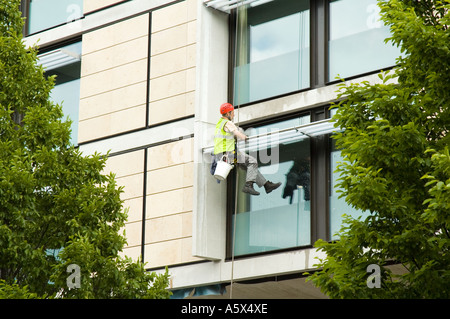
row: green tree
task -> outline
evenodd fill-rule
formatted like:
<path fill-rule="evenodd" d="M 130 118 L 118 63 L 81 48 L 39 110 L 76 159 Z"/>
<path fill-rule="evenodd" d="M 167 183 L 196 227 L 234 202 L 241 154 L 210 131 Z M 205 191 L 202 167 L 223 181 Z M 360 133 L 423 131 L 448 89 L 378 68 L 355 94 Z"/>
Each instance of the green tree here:
<path fill-rule="evenodd" d="M 327 255 L 318 263 L 319 270 L 308 278 L 331 298 L 450 298 L 450 157 L 449 153 L 450 135 L 450 56 L 449 17 L 450 1 L 434 1 L 430 0 L 408 1 L 379 1 L 383 21 L 391 28 L 391 38 L 385 39 L 401 47 L 403 54 L 394 70 L 380 73 L 381 84 L 372 85 L 366 82 L 353 85 L 342 84 L 338 94 L 342 101 L 337 105 L 336 126 L 342 129 L 335 137 L 337 146 L 341 149 L 344 160 L 339 166 L 341 194 L 351 206 L 370 213 L 366 219 L 347 219 L 339 234 L 340 240 L 330 243 L 320 240 L 315 245 Z M 369 288 L 367 284 L 373 282 L 372 273 L 367 267 L 372 264 L 378 265 L 380 269 L 379 279 L 380 288 Z M 395 272 L 388 266 L 396 263 Z"/>
<path fill-rule="evenodd" d="M 143 263 L 119 256 L 127 240 L 120 232 L 128 215 L 119 196 L 123 190 L 116 185 L 114 174 L 101 174 L 107 158 L 98 154 L 84 156 L 70 142 L 70 122 L 63 119 L 62 108 L 50 101 L 49 94 L 54 85 L 54 77 L 46 78 L 43 68 L 36 65 L 37 49 L 26 49 L 22 42 L 22 20 L 18 0 L 0 0 L 0 298 L 25 298 L 168 298 L 168 272 L 162 275 L 146 272 Z M 79 288 L 68 289 L 68 277 L 72 275 L 77 275 L 80 280 Z M 71 264 L 79 265 L 80 274 L 74 274 L 66 272 Z"/>

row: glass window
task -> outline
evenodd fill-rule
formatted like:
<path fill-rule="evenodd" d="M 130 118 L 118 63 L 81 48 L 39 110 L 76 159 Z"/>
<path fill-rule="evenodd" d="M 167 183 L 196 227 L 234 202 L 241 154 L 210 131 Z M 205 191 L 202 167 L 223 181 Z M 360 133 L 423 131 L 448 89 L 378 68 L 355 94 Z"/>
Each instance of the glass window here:
<path fill-rule="evenodd" d="M 78 131 L 78 118 L 80 94 L 80 80 L 81 64 L 80 60 L 81 52 L 81 42 L 78 42 L 48 53 L 45 60 L 41 56 L 41 61 L 46 72 L 45 73 L 47 76 L 56 75 L 55 87 L 52 90 L 50 98 L 56 103 L 62 106 L 64 116 L 69 118 L 72 122 L 71 127 L 71 136 L 72 142 L 75 146 L 77 143 Z"/>
<path fill-rule="evenodd" d="M 81 18 L 83 14 L 83 0 L 30 0 L 29 3 L 28 26 L 28 34 L 34 33 Z"/>
<path fill-rule="evenodd" d="M 338 184 L 339 175 L 336 170 L 338 164 L 343 161 L 340 151 L 336 148 L 334 139 L 330 138 L 331 149 L 330 156 L 330 196 L 329 201 L 330 235 L 332 240 L 335 240 L 339 238 L 336 234 L 340 230 L 343 223 L 343 214 L 353 217 L 351 218 L 356 218 L 360 215 L 363 220 L 368 216 L 369 212 L 363 212 L 352 207 L 346 203 L 345 198 L 339 198 L 339 187 L 335 186 Z"/>
<path fill-rule="evenodd" d="M 309 49 L 310 45 L 309 26 L 309 0 L 275 0 L 265 4 L 237 10 L 236 54 L 235 83 L 234 92 L 235 96 L 234 104 L 242 104 L 295 91 L 309 87 Z"/>
<path fill-rule="evenodd" d="M 238 150 L 247 153 L 257 159 L 260 173 L 268 180 L 283 184 L 277 189 L 266 195 L 264 187 L 258 188 L 255 182 L 254 188 L 261 193 L 258 197 L 241 192 L 247 176 L 245 171 L 238 167 L 237 180 L 229 179 L 233 186 L 236 181 L 237 189 L 230 187 L 232 197 L 237 196 L 235 206 L 229 208 L 237 214 L 231 215 L 229 231 L 230 244 L 234 242 L 234 255 L 239 256 L 311 245 L 318 239 L 331 240 L 339 239 L 337 234 L 343 224 L 343 215 L 366 218 L 369 213 L 355 209 L 346 203 L 345 198 L 339 198 L 340 192 L 337 186 L 339 175 L 336 171 L 337 165 L 343 161 L 340 150 L 336 148 L 334 139 L 329 136 L 335 129 L 332 122 L 326 121 L 310 122 L 310 115 L 304 116 L 247 129 L 246 134 L 251 137 L 247 143 L 238 143 Z"/>
<path fill-rule="evenodd" d="M 265 131 L 272 134 L 259 138 L 255 146 L 248 146 L 247 152 L 258 160 L 259 170 L 266 179 L 275 182 L 282 182 L 281 186 L 269 194 L 265 193 L 264 188 L 259 189 L 261 194 L 257 196 L 252 196 L 240 191 L 244 187 L 246 173 L 241 169 L 238 174 L 237 215 L 232 217 L 232 232 L 234 228 L 234 221 L 236 221 L 235 234 L 235 255 L 242 255 L 307 245 L 311 244 L 310 207 L 310 138 L 294 129 L 290 130 L 284 129 L 300 123 L 309 122 L 309 115 L 302 118 L 265 126 L 260 126 L 252 131 L 256 134 L 261 134 Z M 277 135 L 273 132 L 281 130 Z"/>
<path fill-rule="evenodd" d="M 329 69 L 328 78 L 330 81 L 335 80 L 337 76 L 344 78 L 388 67 L 394 66 L 396 58 L 400 56 L 400 49 L 388 43 L 384 43 L 384 40 L 390 36 L 389 28 L 379 19 L 380 15 L 380 10 L 377 4 L 377 0 L 332 0 L 329 6 Z"/>

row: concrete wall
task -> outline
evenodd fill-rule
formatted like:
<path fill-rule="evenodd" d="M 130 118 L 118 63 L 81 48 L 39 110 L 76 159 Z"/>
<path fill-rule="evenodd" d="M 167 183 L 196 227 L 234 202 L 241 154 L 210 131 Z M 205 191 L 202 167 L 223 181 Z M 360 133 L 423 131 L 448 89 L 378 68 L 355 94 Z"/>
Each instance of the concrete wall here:
<path fill-rule="evenodd" d="M 25 43 L 30 46 L 38 42 L 41 48 L 78 37 L 82 38 L 82 60 L 81 67 L 78 141 L 80 149 L 85 155 L 110 152 L 104 172 L 115 172 L 118 186 L 123 186 L 124 207 L 129 209 L 128 219 L 124 228 L 128 244 L 122 253 L 137 260 L 143 251 L 147 267 L 155 268 L 199 260 L 192 253 L 194 166 L 193 161 L 193 118 L 196 98 L 197 16 L 198 1 L 147 0 L 120 1 L 116 0 L 85 0 L 83 7 L 84 16 L 78 20 L 25 38 Z"/>
<path fill-rule="evenodd" d="M 153 126 L 194 115 L 196 56 L 196 0 L 176 3 L 106 26 L 83 35 L 83 58 L 79 139 L 81 143 L 120 134 L 123 139 L 131 132 L 141 129 L 150 130 Z M 119 184 L 125 187 L 124 200 L 130 216 L 125 228 L 128 244 L 123 253 L 136 259 L 144 252 L 144 260 L 150 268 L 189 262 L 197 259 L 191 255 L 193 186 L 193 139 L 189 138 L 178 141 L 157 138 L 154 143 L 135 145 L 143 150 L 131 151 L 124 145 L 118 155 L 113 154 L 108 161 L 108 170 L 118 172 L 117 179 Z M 172 127 L 172 135 L 184 126 Z"/>
<path fill-rule="evenodd" d="M 79 134 L 78 139 L 79 143 L 129 131 L 140 128 L 145 127 L 146 111 L 148 47 L 149 14 L 144 14 L 133 18 L 83 34 L 82 43 L 82 60 L 79 117 Z"/>
<path fill-rule="evenodd" d="M 189 0 L 156 10 L 152 13 L 150 72 L 150 87 L 149 126 L 188 116 L 194 114 L 195 84 L 196 72 L 196 1 Z"/>
<path fill-rule="evenodd" d="M 142 224 L 143 200 L 144 170 L 144 150 L 140 150 L 109 157 L 104 172 L 107 174 L 111 172 L 116 174 L 116 179 L 118 186 L 124 187 L 124 191 L 120 198 L 124 201 L 124 208 L 128 208 L 128 219 L 124 229 L 128 244 L 122 253 L 134 259 L 138 259 L 141 253 Z"/>
<path fill-rule="evenodd" d="M 182 140 L 154 147 L 148 149 L 146 200 L 145 251 L 145 261 L 149 267 L 158 267 L 183 263 L 199 260 L 191 255 L 192 237 L 193 184 L 193 138 Z"/>

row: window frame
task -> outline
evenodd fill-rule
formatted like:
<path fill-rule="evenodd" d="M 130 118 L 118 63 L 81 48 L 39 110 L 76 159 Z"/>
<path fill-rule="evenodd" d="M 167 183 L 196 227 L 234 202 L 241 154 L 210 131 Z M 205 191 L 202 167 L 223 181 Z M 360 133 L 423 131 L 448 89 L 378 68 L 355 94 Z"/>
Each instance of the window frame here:
<path fill-rule="evenodd" d="M 340 80 L 332 79 L 328 79 L 329 67 L 329 50 L 330 28 L 330 2 L 333 0 L 310 0 L 310 66 L 310 86 L 302 89 L 262 99 L 240 104 L 235 107 L 244 107 L 255 104 L 274 99 L 296 94 L 307 91 L 335 84 L 340 82 Z M 236 45 L 236 8 L 230 12 L 229 19 L 229 36 L 228 91 L 228 101 L 234 101 L 234 75 L 235 77 L 234 67 L 236 63 L 235 55 Z M 345 78 L 349 80 L 369 75 L 378 73 L 382 70 L 388 71 L 397 65 L 394 63 L 393 65 L 353 75 Z"/>
<path fill-rule="evenodd" d="M 42 47 L 38 48 L 37 58 L 41 55 L 73 44 L 79 43 L 82 47 L 82 36 L 76 36 L 65 40 Z M 76 136 L 71 136 L 71 141 L 75 147 L 79 147 L 78 139 L 78 135 Z M 79 126 L 79 107 L 80 107 L 78 99 L 78 109 L 77 107 L 78 119 L 70 119 L 73 121 L 72 126 L 74 125 Z M 81 81 L 81 64 L 80 67 L 80 76 L 79 80 Z M 44 69 L 44 76 L 49 76 Z M 63 116 L 64 120 L 69 115 L 65 114 Z M 72 130 L 71 134 L 75 133 Z M 61 103 L 57 102 L 53 102 L 59 104 Z M 76 131 L 78 134 L 78 129 Z"/>
<path fill-rule="evenodd" d="M 19 8 L 22 13 L 22 17 L 24 18 L 24 22 L 23 26 L 22 31 L 24 37 L 29 35 L 28 32 L 28 20 L 30 9 L 30 0 L 21 0 L 20 3 Z"/>
<path fill-rule="evenodd" d="M 232 170 L 228 176 L 226 188 L 227 192 L 226 223 L 226 239 L 225 260 L 230 260 L 233 258 L 244 258 L 269 254 L 291 251 L 308 248 L 312 248 L 315 242 L 319 239 L 330 241 L 332 237 L 330 233 L 330 215 L 329 210 L 330 206 L 329 197 L 331 192 L 330 169 L 330 158 L 331 146 L 329 142 L 331 134 L 327 133 L 322 135 L 315 136 L 310 138 L 311 172 L 311 200 L 310 198 L 311 217 L 310 228 L 311 240 L 309 245 L 298 246 L 267 251 L 233 256 L 232 252 L 233 246 L 233 222 L 235 210 L 235 205 L 237 192 L 240 191 L 236 185 L 236 170 Z M 310 113 L 310 124 L 331 118 L 330 104 L 326 104 L 318 107 L 300 111 L 292 114 L 269 119 L 256 121 L 242 126 L 244 130 L 250 127 L 258 125 L 265 125 L 299 117 Z"/>
<path fill-rule="evenodd" d="M 29 26 L 30 6 L 31 0 L 20 0 L 20 3 L 19 8 L 22 13 L 22 17 L 25 18 L 24 24 L 22 30 L 23 36 L 25 37 L 43 32 L 72 22 L 74 21 L 67 21 L 60 23 L 57 24 L 44 29 L 33 32 L 29 32 Z M 84 17 L 84 13 L 82 10 L 81 14 L 82 15 L 75 20 L 83 19 Z"/>
<path fill-rule="evenodd" d="M 313 11 L 319 10 L 323 7 L 319 4 L 327 0 L 310 0 L 310 62 L 310 83 L 309 87 L 302 88 L 302 89 L 262 99 L 240 104 L 239 106 L 242 107 L 253 104 L 263 102 L 269 100 L 302 92 L 322 86 L 321 83 L 316 84 L 317 79 L 312 76 L 315 72 L 312 71 L 316 58 L 312 55 L 315 53 L 319 54 L 320 50 L 314 48 L 317 44 L 315 41 L 313 29 L 314 25 L 313 16 L 314 18 Z M 236 37 L 237 13 L 236 15 L 237 10 L 233 9 L 230 13 L 229 18 L 229 60 L 228 67 L 229 65 L 228 88 L 228 101 L 234 101 L 234 84 L 236 57 L 234 53 L 236 49 L 236 44 L 237 40 Z"/>

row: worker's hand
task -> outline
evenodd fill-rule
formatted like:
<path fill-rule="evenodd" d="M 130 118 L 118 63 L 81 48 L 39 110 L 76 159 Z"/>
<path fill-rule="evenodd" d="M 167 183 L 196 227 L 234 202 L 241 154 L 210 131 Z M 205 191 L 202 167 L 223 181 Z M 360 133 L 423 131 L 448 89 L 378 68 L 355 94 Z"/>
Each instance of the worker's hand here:
<path fill-rule="evenodd" d="M 234 136 L 239 140 L 244 141 L 248 138 L 247 137 L 246 135 L 242 133 L 237 130 L 232 132 L 234 133 Z"/>

